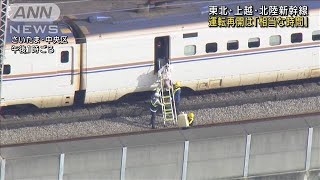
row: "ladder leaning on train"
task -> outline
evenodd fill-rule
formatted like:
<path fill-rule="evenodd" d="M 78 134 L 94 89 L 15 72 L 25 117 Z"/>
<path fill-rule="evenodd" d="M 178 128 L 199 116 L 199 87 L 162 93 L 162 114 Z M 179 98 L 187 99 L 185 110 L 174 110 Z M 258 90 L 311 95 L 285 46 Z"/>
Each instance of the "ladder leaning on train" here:
<path fill-rule="evenodd" d="M 174 95 L 174 91 L 171 79 L 171 71 L 170 64 L 168 63 L 161 68 L 159 67 L 158 76 L 159 80 L 159 86 L 158 90 L 160 94 L 160 102 L 165 106 L 162 106 L 162 110 L 163 122 L 165 126 L 167 121 L 171 121 L 174 125 L 177 121 L 177 114 L 175 106 Z M 160 66 L 160 62 L 159 65 Z"/>

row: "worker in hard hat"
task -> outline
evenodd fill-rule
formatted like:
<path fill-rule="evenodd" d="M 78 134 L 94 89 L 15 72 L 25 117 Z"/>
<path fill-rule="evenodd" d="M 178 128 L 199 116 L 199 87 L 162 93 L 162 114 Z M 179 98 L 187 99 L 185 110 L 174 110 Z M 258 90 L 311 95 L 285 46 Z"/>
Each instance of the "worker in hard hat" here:
<path fill-rule="evenodd" d="M 178 81 L 174 84 L 174 90 L 173 94 L 174 92 L 174 97 L 175 107 L 177 115 L 179 115 L 180 111 L 180 104 L 181 96 L 180 98 L 181 94 L 181 83 L 182 82 Z"/>
<path fill-rule="evenodd" d="M 188 114 L 187 117 L 189 122 L 189 126 L 193 126 L 194 118 L 195 118 L 194 113 L 193 114 L 192 112 Z"/>
<path fill-rule="evenodd" d="M 159 108 L 159 104 L 160 106 L 164 106 L 160 101 L 160 96 L 159 92 L 155 92 L 151 97 L 150 106 L 151 116 L 151 120 L 150 124 L 152 125 L 152 129 L 155 129 L 156 111 L 157 112 Z"/>

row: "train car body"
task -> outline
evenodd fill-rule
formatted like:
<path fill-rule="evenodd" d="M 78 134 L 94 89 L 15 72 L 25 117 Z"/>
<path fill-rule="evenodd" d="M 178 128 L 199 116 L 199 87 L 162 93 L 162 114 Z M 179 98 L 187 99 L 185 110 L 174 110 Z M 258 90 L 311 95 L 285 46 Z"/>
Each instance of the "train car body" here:
<path fill-rule="evenodd" d="M 115 100 L 126 94 L 141 91 L 149 91 L 156 87 L 157 76 L 154 74 L 157 64 L 156 42 L 158 38 L 166 40 L 168 51 L 167 55 L 173 68 L 173 81 L 181 81 L 184 87 L 188 87 L 196 91 L 209 89 L 240 86 L 312 78 L 320 76 L 320 47 L 319 37 L 320 31 L 319 10 L 313 10 L 309 15 L 309 28 L 208 28 L 208 22 L 203 20 L 203 16 L 183 17 L 186 19 L 180 19 L 179 24 L 172 24 L 168 22 L 166 26 L 160 27 L 163 21 L 151 21 L 147 25 L 143 21 L 132 24 L 130 32 L 126 24 L 106 26 L 102 24 L 96 25 L 90 29 L 90 25 L 84 22 L 78 25 L 87 27 L 88 31 L 98 35 L 87 35 L 87 70 L 86 103 L 90 103 Z M 295 43 L 291 36 L 301 36 L 303 40 Z M 237 41 L 237 47 L 233 50 L 228 49 L 228 43 L 232 45 Z M 277 38 L 281 38 L 279 44 L 272 42 L 271 38 Z M 108 32 L 104 33 L 100 30 L 108 27 Z M 248 46 L 249 41 L 252 41 L 253 47 Z M 210 45 L 215 46 L 210 49 Z"/>
<path fill-rule="evenodd" d="M 38 107 L 50 107 L 72 105 L 77 99 L 77 93 L 82 92 L 84 103 L 93 103 L 116 100 L 125 95 L 137 92 L 152 91 L 157 85 L 157 70 L 167 62 L 171 63 L 173 81 L 181 81 L 183 85 L 196 91 L 201 90 L 249 85 L 320 77 L 320 10 L 309 4 L 309 28 L 208 28 L 208 14 L 202 13 L 156 18 L 151 20 L 145 19 L 130 22 L 92 23 L 81 21 L 72 21 L 73 27 L 77 27 L 85 41 L 76 41 L 78 34 L 71 28 L 69 34 L 68 44 L 55 46 L 56 53 L 49 55 L 24 55 L 15 54 L 10 50 L 12 43 L 7 46 L 5 65 L 11 65 L 11 72 L 4 75 L 1 106 L 21 104 L 32 104 Z M 68 51 L 68 61 L 63 63 L 65 55 Z M 59 32 L 63 34 L 64 28 L 61 27 Z M 72 22 L 68 20 L 67 24 Z"/>
<path fill-rule="evenodd" d="M 80 47 L 76 44 L 71 32 L 67 30 L 67 34 L 60 31 L 65 31 L 67 27 L 58 26 L 58 29 L 53 29 L 59 37 L 68 35 L 68 44 L 55 44 L 54 52 L 51 54 L 52 49 L 48 49 L 44 39 L 49 35 L 44 33 L 38 36 L 40 40 L 36 45 L 40 48 L 31 48 L 36 43 L 19 43 L 34 33 L 29 29 L 27 33 L 20 24 L 11 24 L 9 36 L 10 42 L 7 43 L 6 58 L 4 62 L 4 67 L 2 87 L 1 98 L 2 96 L 1 106 L 5 106 L 25 104 L 32 104 L 38 107 L 52 107 L 73 105 L 75 91 L 79 91 L 80 73 Z M 28 48 L 24 50 L 31 53 L 25 53 L 13 50 L 20 48 L 24 45 Z M 51 24 L 42 24 L 42 27 L 48 28 Z M 44 51 L 47 53 L 36 53 L 36 51 Z"/>

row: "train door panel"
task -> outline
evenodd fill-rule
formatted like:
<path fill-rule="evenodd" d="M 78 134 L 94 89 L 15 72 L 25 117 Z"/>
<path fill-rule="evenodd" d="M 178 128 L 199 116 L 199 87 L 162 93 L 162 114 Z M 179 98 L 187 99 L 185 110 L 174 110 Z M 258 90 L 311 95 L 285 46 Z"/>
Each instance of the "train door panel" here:
<path fill-rule="evenodd" d="M 316 66 L 316 67 L 320 68 L 320 54 L 318 48 L 314 51 L 313 50 L 312 56 L 314 57 L 312 57 Z"/>
<path fill-rule="evenodd" d="M 60 48 L 58 52 L 59 57 L 60 57 L 58 61 L 58 74 L 60 75 L 59 78 L 58 83 L 59 81 L 59 86 L 64 86 L 62 87 L 69 86 L 73 86 L 74 80 L 74 65 L 73 48 L 71 47 L 63 47 L 65 48 Z"/>
<path fill-rule="evenodd" d="M 314 62 L 313 63 L 314 65 L 312 70 L 311 71 L 311 77 L 320 77 L 320 54 L 318 48 L 314 51 L 313 50 L 312 57 Z"/>
<path fill-rule="evenodd" d="M 169 54 L 170 46 L 169 36 L 164 36 L 162 37 L 156 37 L 154 41 L 154 73 L 156 74 L 161 67 L 162 67 L 166 64 L 169 63 L 170 53 Z"/>

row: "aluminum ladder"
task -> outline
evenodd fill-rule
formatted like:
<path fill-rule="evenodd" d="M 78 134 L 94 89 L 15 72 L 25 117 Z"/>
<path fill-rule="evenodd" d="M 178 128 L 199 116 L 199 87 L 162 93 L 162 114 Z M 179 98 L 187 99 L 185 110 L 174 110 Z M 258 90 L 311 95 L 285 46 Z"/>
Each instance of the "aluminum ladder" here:
<path fill-rule="evenodd" d="M 161 74 L 160 74 L 159 78 L 160 84 L 159 82 L 160 88 L 159 87 L 160 98 L 160 102 L 165 105 L 163 106 L 162 107 L 162 112 L 164 125 L 166 125 L 166 122 L 173 122 L 173 124 L 175 124 L 177 120 L 176 110 L 175 106 L 174 97 L 174 92 L 173 87 L 172 85 L 170 89 L 165 88 L 165 79 L 163 79 L 163 75 Z"/>
<path fill-rule="evenodd" d="M 0 108 L 1 110 L 2 95 L 1 91 L 2 93 L 3 76 L 4 62 L 5 56 L 5 52 L 6 34 L 7 20 L 7 16 L 9 4 L 9 0 L 0 0 L 1 2 L 0 7 L 1 5 L 0 14 L 1 12 L 0 17 Z"/>

